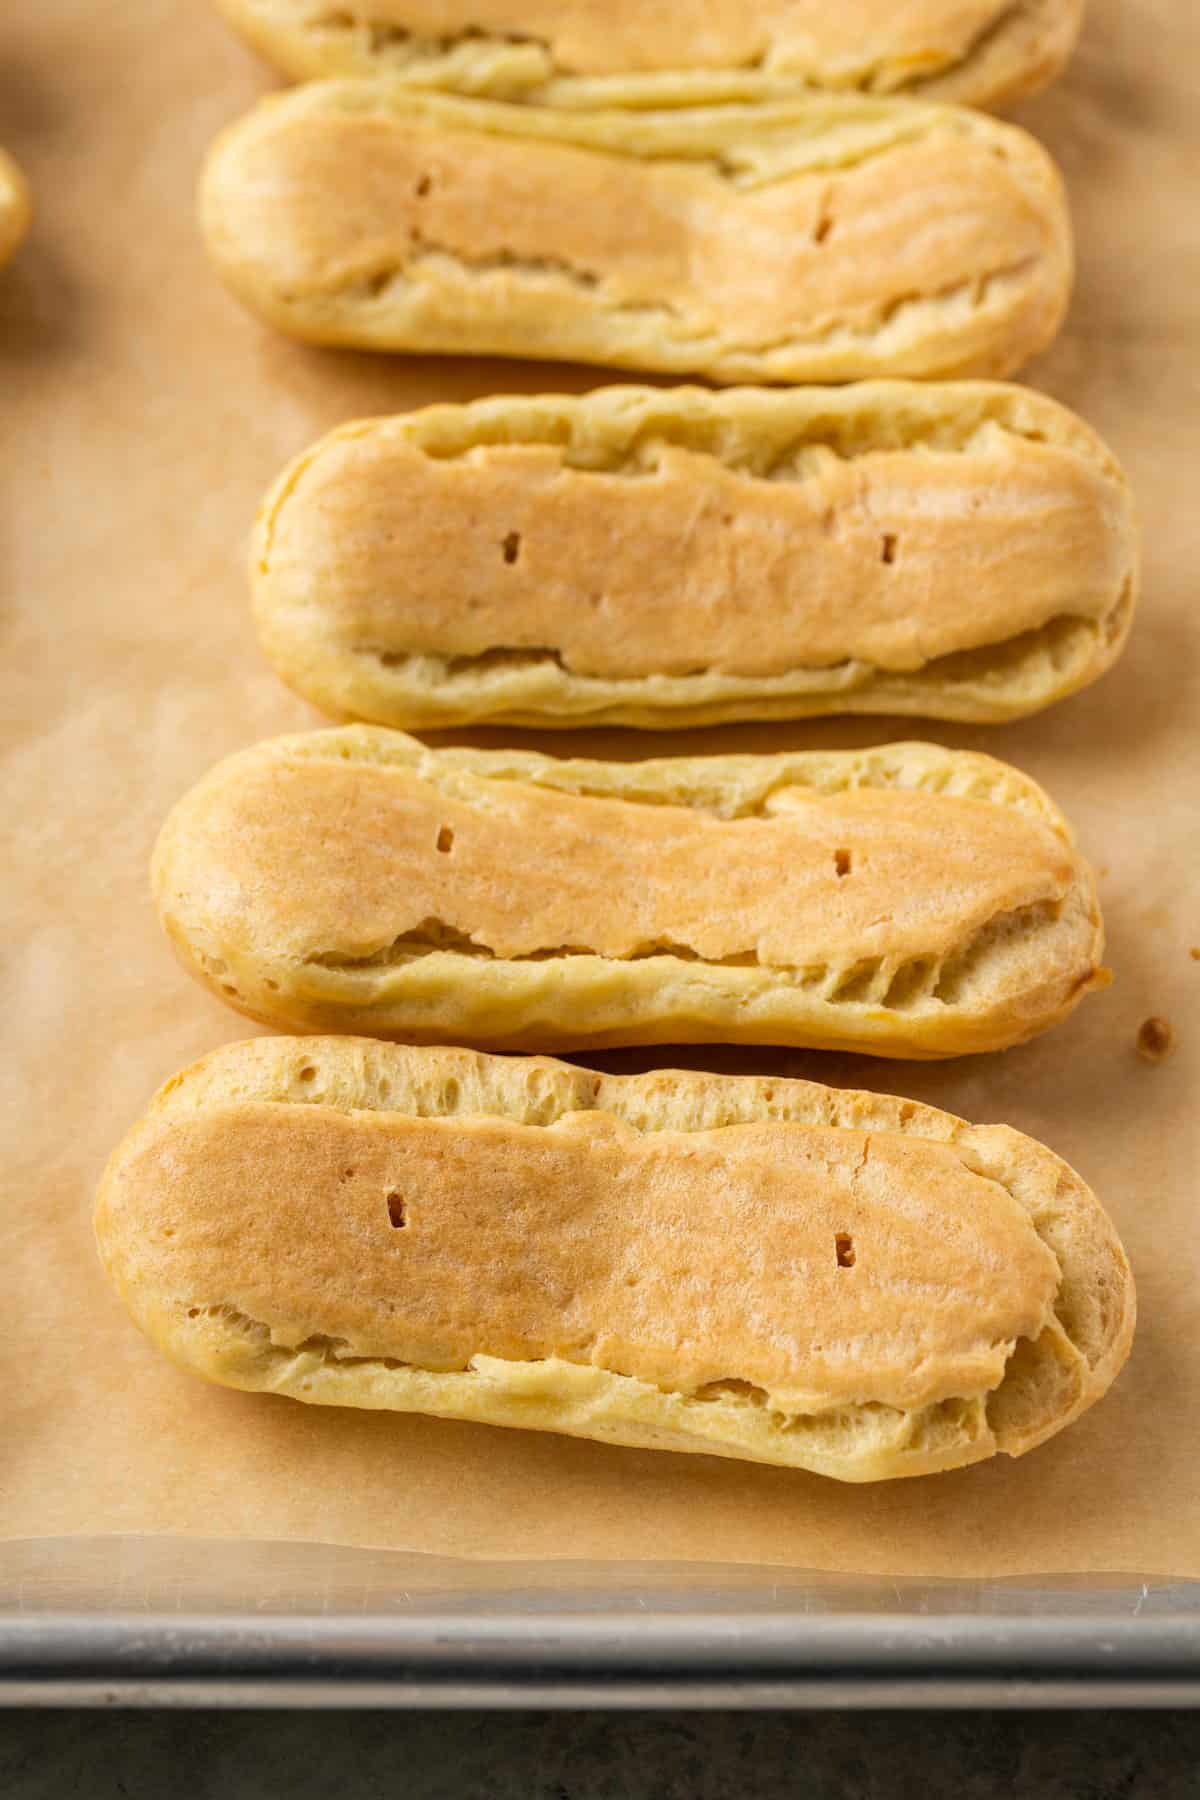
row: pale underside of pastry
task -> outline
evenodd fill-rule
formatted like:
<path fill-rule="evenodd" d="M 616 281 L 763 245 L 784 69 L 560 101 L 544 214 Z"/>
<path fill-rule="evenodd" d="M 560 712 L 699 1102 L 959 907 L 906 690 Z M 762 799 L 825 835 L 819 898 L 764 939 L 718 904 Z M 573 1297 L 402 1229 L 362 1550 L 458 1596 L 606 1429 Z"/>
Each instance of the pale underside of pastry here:
<path fill-rule="evenodd" d="M 509 99 L 544 98 L 563 106 L 642 106 L 780 98 L 803 88 L 913 96 L 984 106 L 1006 102 L 1047 84 L 1063 69 L 1078 36 L 1084 0 L 926 0 L 906 6 L 879 0 L 677 0 L 668 8 L 642 0 L 379 0 L 332 8 L 323 0 L 217 0 L 227 19 L 284 72 L 299 79 L 387 74 L 420 85 Z"/>
<path fill-rule="evenodd" d="M 31 215 L 31 204 L 28 186 L 20 168 L 8 153 L 0 148 L 0 266 L 8 261 L 24 238 L 29 226 Z"/>
<path fill-rule="evenodd" d="M 100 1253 L 133 1319 L 176 1362 L 216 1382 L 316 1403 L 406 1411 L 781 1464 L 856 1482 L 921 1474 L 1029 1449 L 1060 1430 L 1104 1392 L 1127 1356 L 1134 1324 L 1133 1280 L 1116 1234 L 1088 1187 L 1049 1150 L 1005 1126 L 976 1127 L 916 1103 L 790 1081 L 662 1071 L 622 1079 L 552 1062 L 390 1046 L 360 1039 L 274 1039 L 226 1047 L 170 1081 L 110 1162 L 96 1208 Z"/>
<path fill-rule="evenodd" d="M 1094 880 L 1059 812 L 1031 780 L 994 759 L 918 743 L 861 751 L 675 758 L 623 763 L 553 759 L 524 751 L 433 750 L 400 733 L 359 726 L 268 741 L 221 763 L 177 804 L 161 831 L 152 871 L 159 916 L 187 968 L 239 1010 L 279 1028 L 370 1033 L 410 1041 L 537 1049 L 676 1042 L 778 1043 L 923 1058 L 1002 1048 L 1047 1029 L 1106 977 Z"/>
<path fill-rule="evenodd" d="M 1008 374 L 1053 338 L 1065 312 L 1073 264 L 1062 182 L 1046 153 L 1023 131 L 962 109 L 867 98 L 830 98 L 633 112 L 474 100 L 373 79 L 313 83 L 267 99 L 217 139 L 202 179 L 201 220 L 214 265 L 235 293 L 271 325 L 310 342 L 363 348 L 550 358 L 709 376 L 723 383 Z"/>
<path fill-rule="evenodd" d="M 875 382 L 825 390 L 603 388 L 587 396 L 504 396 L 342 426 L 291 462 L 261 507 L 251 559 L 255 614 L 264 649 L 287 683 L 331 715 L 420 730 L 486 722 L 555 727 L 620 723 L 653 729 L 842 712 L 916 714 L 984 723 L 1030 714 L 1099 677 L 1121 653 L 1138 587 L 1137 536 L 1129 487 L 1111 452 L 1075 415 L 1031 390 L 980 383 Z"/>

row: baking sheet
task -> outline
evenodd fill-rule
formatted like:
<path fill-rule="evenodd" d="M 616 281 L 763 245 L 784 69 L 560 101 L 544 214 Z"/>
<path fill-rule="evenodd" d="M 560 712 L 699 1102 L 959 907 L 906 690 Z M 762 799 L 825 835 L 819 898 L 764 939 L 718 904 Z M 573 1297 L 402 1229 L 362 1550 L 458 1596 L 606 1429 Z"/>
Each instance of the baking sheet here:
<path fill-rule="evenodd" d="M 31 242 L 0 280 L 0 611 L 4 636 L 4 801 L 13 849 L 4 894 L 2 1111 L 9 1187 L 0 1237 L 0 1536 L 154 1533 L 324 1541 L 450 1555 L 764 1563 L 892 1578 L 1114 1572 L 1200 1577 L 1200 1436 L 1193 1424 L 1200 1359 L 1197 1078 L 1200 1068 L 1200 745 L 1197 738 L 1200 413 L 1200 16 L 1177 0 L 1096 0 L 1069 80 L 1021 111 L 1060 159 L 1071 190 L 1080 248 L 1080 287 L 1064 338 L 1029 374 L 1108 435 L 1134 478 L 1146 530 L 1146 594 L 1125 661 L 1103 684 L 1032 722 L 985 732 L 929 726 L 926 735 L 1008 757 L 1052 789 L 1099 867 L 1116 983 L 1050 1036 L 1004 1055 L 928 1067 L 795 1053 L 647 1052 L 601 1058 L 609 1068 L 675 1063 L 766 1070 L 911 1094 L 978 1120 L 1003 1119 L 1047 1141 L 1083 1171 L 1116 1217 L 1138 1274 L 1142 1320 L 1131 1364 L 1105 1403 L 1028 1460 L 864 1489 L 702 1457 L 672 1457 L 430 1420 L 325 1411 L 214 1389 L 173 1370 L 130 1327 L 100 1278 L 91 1242 L 90 1197 L 105 1156 L 163 1078 L 205 1050 L 251 1030 L 191 984 L 170 958 L 148 900 L 145 862 L 168 805 L 218 757 L 259 737 L 320 722 L 261 663 L 248 621 L 242 558 L 258 496 L 285 459 L 342 419 L 503 390 L 584 389 L 599 371 L 324 353 L 286 344 L 246 317 L 209 274 L 192 222 L 194 179 L 207 140 L 271 81 L 201 1 L 98 8 L 84 0 L 19 0 L 0 16 L 0 137 L 27 167 L 38 213 Z M 868 743 L 922 728 L 853 721 L 679 735 L 678 750 Z M 1156 1067 L 1134 1055 L 1137 1024 L 1150 1013 L 1171 1019 L 1179 1045 Z M 575 751 L 634 756 L 647 741 L 612 732 L 569 740 Z"/>

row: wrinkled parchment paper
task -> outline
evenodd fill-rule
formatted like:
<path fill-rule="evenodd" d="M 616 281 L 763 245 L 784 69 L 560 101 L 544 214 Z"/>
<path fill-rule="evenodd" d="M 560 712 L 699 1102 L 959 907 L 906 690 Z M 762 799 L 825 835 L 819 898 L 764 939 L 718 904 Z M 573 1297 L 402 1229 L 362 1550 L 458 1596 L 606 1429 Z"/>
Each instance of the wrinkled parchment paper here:
<path fill-rule="evenodd" d="M 1066 334 L 1030 377 L 1093 421 L 1124 457 L 1142 502 L 1146 595 L 1124 663 L 1098 687 L 1025 725 L 927 733 L 1017 761 L 1055 793 L 1100 869 L 1116 983 L 1057 1031 L 1020 1051 L 932 1067 L 770 1052 L 610 1055 L 609 1067 L 676 1062 L 794 1073 L 910 1094 L 980 1120 L 1005 1120 L 1045 1140 L 1079 1167 L 1114 1213 L 1137 1269 L 1142 1319 L 1132 1362 L 1109 1398 L 1061 1438 L 1022 1462 L 855 1490 L 790 1472 L 411 1418 L 332 1412 L 218 1390 L 174 1370 L 129 1325 L 99 1275 L 91 1238 L 91 1195 L 106 1154 L 163 1078 L 206 1050 L 252 1029 L 193 986 L 172 961 L 150 909 L 145 862 L 168 805 L 217 758 L 259 737 L 319 723 L 262 664 L 248 622 L 243 548 L 257 499 L 284 460 L 343 419 L 508 389 L 586 388 L 602 377 L 575 369 L 329 354 L 287 344 L 246 317 L 208 271 L 193 223 L 193 185 L 206 142 L 272 81 L 201 0 L 97 8 L 87 0 L 17 0 L 0 15 L 0 137 L 28 169 L 38 214 L 31 241 L 0 281 L 0 548 L 5 746 L 2 795 L 11 835 L 4 891 L 3 1110 L 9 1183 L 0 1239 L 0 1536 L 155 1533 L 317 1540 L 451 1554 L 752 1562 L 896 1577 L 1119 1572 L 1200 1577 L 1200 1298 L 1197 1110 L 1200 1106 L 1200 769 L 1197 598 L 1200 534 L 1200 15 L 1179 0 L 1097 0 L 1068 81 L 1023 110 L 1066 170 L 1079 235 L 1080 286 Z M 876 742 L 886 723 L 852 722 L 680 736 L 678 749 Z M 1173 1022 L 1179 1047 L 1158 1067 L 1135 1056 L 1137 1025 L 1153 1013 Z M 591 753 L 638 754 L 632 733 L 593 735 Z"/>

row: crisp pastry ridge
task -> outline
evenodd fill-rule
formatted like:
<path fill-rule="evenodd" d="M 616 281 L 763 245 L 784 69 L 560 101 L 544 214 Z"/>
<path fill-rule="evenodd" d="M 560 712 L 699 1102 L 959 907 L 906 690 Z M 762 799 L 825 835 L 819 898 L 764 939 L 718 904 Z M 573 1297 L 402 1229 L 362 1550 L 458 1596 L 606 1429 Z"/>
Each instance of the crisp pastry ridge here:
<path fill-rule="evenodd" d="M 879 381 L 825 389 L 604 388 L 583 396 L 501 396 L 342 425 L 290 462 L 261 506 L 250 562 L 255 614 L 262 645 L 286 682 L 331 715 L 423 730 L 486 722 L 557 727 L 620 723 L 655 729 L 848 711 L 992 722 L 1026 715 L 1076 690 L 1108 669 L 1125 645 L 1139 584 L 1133 498 L 1115 457 L 1081 420 L 1041 394 L 996 384 Z M 769 625 L 753 596 L 773 594 Z"/>
<path fill-rule="evenodd" d="M 381 79 L 314 82 L 268 98 L 216 140 L 201 182 L 201 223 L 215 266 L 234 293 L 269 323 L 305 341 L 364 348 L 565 359 L 678 374 L 702 373 L 722 383 L 846 381 L 874 376 L 1005 376 L 1052 339 L 1065 313 L 1074 262 L 1062 181 L 1046 153 L 1023 131 L 961 108 L 857 97 L 814 97 L 749 105 L 594 110 L 466 98 Z"/>
<path fill-rule="evenodd" d="M 626 763 L 554 758 L 523 750 L 432 749 L 399 732 L 359 725 L 272 740 L 225 760 L 178 802 L 161 831 L 152 869 L 159 916 L 185 967 L 240 1011 L 280 1029 L 369 1033 L 414 1042 L 469 1042 L 501 1049 L 560 1049 L 661 1042 L 781 1043 L 907 1057 L 939 1057 L 1019 1043 L 1068 1015 L 1084 993 L 1108 980 L 1094 879 L 1059 811 L 1033 781 L 993 758 L 912 742 L 855 751 L 658 758 Z"/>
<path fill-rule="evenodd" d="M 1107 1389 L 1128 1354 L 1136 1315 L 1132 1275 L 1111 1223 L 1080 1177 L 1042 1145 L 1004 1126 L 977 1127 L 915 1102 L 790 1080 L 660 1070 L 621 1078 L 554 1062 L 341 1038 L 265 1039 L 223 1047 L 168 1082 L 111 1160 L 97 1199 L 97 1236 L 106 1268 L 138 1326 L 184 1367 L 226 1385 L 324 1404 L 402 1410 L 784 1464 L 855 1482 L 926 1473 L 1032 1448 L 1064 1427 Z M 572 1333 L 626 1265 L 619 1254 L 640 1218 L 628 1187 L 604 1189 L 567 1266 L 580 1277 L 544 1355 L 489 1354 L 507 1303 L 522 1307 L 524 1267 L 481 1269 L 453 1349 L 456 1289 L 438 1276 L 437 1249 L 470 1199 L 436 1159 L 400 1194 L 375 1193 L 407 1146 L 430 1138 L 437 1159 L 479 1135 L 528 1203 L 519 1223 L 541 1275 L 538 1206 L 554 1214 L 548 1269 L 580 1217 L 530 1178 L 544 1154 L 609 1157 L 617 1178 L 647 1155 L 686 1189 L 714 1236 L 643 1238 L 624 1361 L 656 1355 L 656 1380 L 604 1366 L 623 1354 Z M 748 1165 L 763 1198 L 744 1226 L 712 1204 L 711 1165 L 737 1179 L 739 1158 L 754 1139 L 769 1163 L 792 1159 L 796 1196 L 771 1199 L 762 1161 Z M 847 1206 L 871 1156 L 883 1184 L 823 1273 L 801 1257 L 786 1270 L 776 1255 L 781 1242 L 804 1250 Z M 669 1312 L 690 1316 L 685 1290 L 744 1252 L 754 1266 L 749 1295 L 718 1280 L 705 1338 L 673 1337 Z M 821 1316 L 797 1327 L 807 1362 L 761 1381 L 745 1378 L 765 1342 L 789 1331 L 803 1289 Z M 912 1309 L 913 1282 L 945 1272 L 926 1228 L 938 1218 L 937 1240 L 960 1236 L 959 1292 Z M 397 1204 L 433 1238 L 421 1281 L 405 1272 L 419 1239 L 395 1230 Z M 954 1369 L 962 1390 L 899 1406 L 897 1394 Z M 873 1307 L 906 1322 L 884 1332 L 870 1327 Z M 411 1354 L 422 1334 L 431 1343 L 422 1367 Z M 817 1168 L 818 1196 L 805 1183 L 805 1158 Z M 923 1335 L 925 1310 L 943 1321 Z"/>
<path fill-rule="evenodd" d="M 452 8 L 422 0 L 369 0 L 369 4 L 332 9 L 322 0 L 217 0 L 227 20 L 285 73 L 298 79 L 387 73 L 420 85 L 513 99 L 549 96 L 558 105 L 655 105 L 760 100 L 785 96 L 799 86 L 945 100 L 977 106 L 1000 105 L 1044 86 L 1060 73 L 1075 46 L 1083 14 L 1083 0 L 938 0 L 899 18 L 892 0 L 863 0 L 836 8 L 786 0 L 758 7 L 694 0 L 695 18 L 676 5 L 668 19 L 634 0 L 618 5 L 562 5 L 559 0 L 463 1 L 457 29 Z M 675 66 L 691 52 L 692 65 Z"/>

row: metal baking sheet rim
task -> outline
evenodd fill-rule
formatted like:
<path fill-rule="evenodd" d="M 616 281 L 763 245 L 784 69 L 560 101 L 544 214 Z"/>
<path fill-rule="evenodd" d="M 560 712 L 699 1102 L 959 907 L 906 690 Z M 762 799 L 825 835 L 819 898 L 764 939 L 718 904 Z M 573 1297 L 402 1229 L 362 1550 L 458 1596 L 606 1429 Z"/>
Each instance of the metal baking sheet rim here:
<path fill-rule="evenodd" d="M 1200 1584 L 1118 1577 L 988 1582 L 874 1581 L 740 1566 L 489 1563 L 314 1545 L 115 1536 L 0 1543 L 0 1705 L 399 1707 L 1162 1707 L 1200 1704 Z"/>

